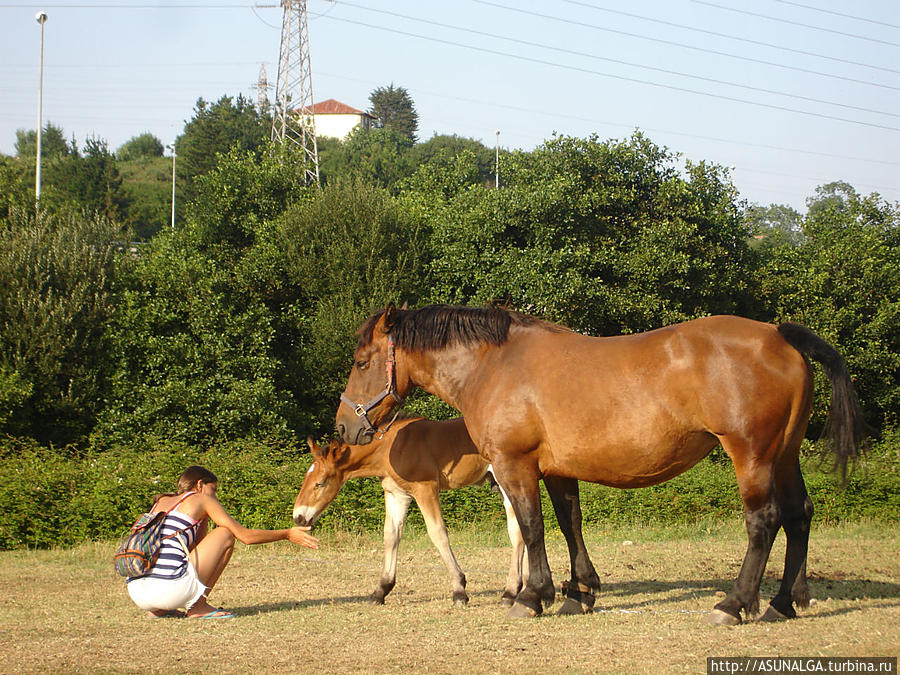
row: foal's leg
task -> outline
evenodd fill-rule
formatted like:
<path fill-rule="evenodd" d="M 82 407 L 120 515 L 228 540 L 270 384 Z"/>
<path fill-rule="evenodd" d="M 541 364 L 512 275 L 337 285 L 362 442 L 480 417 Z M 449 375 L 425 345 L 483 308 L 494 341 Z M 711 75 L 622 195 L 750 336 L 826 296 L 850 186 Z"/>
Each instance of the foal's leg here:
<path fill-rule="evenodd" d="M 722 601 L 715 605 L 714 609 L 707 619 L 709 623 L 732 625 L 741 623 L 741 610 L 749 617 L 755 616 L 759 609 L 759 587 L 774 539 L 781 524 L 781 513 L 775 495 L 772 467 L 767 467 L 743 448 L 736 448 L 733 444 L 723 441 L 723 446 L 734 462 L 739 486 L 744 503 L 745 521 L 748 537 L 748 546 L 742 566 L 732 589 Z"/>
<path fill-rule="evenodd" d="M 435 483 L 414 492 L 414 496 L 425 520 L 428 534 L 432 542 L 437 549 L 451 577 L 452 597 L 454 605 L 465 606 L 469 600 L 466 591 L 466 578 L 459 565 L 451 549 L 447 530 L 440 507 L 437 484 Z"/>
<path fill-rule="evenodd" d="M 384 604 L 385 597 L 393 588 L 395 584 L 399 545 L 409 506 L 413 496 L 398 488 L 392 489 L 383 483 L 386 509 L 385 513 L 384 534 L 385 553 L 383 571 L 378 585 L 371 595 L 369 600 L 374 604 Z"/>
<path fill-rule="evenodd" d="M 587 552 L 582 533 L 582 516 L 580 505 L 578 482 L 573 479 L 545 476 L 544 481 L 553 505 L 557 519 L 568 546 L 572 578 L 568 585 L 565 601 L 557 614 L 574 614 L 591 613 L 596 596 L 600 588 L 600 581 Z"/>
<path fill-rule="evenodd" d="M 542 604 L 548 606 L 554 601 L 555 593 L 545 547 L 543 522 L 537 472 L 535 468 L 523 466 L 521 462 L 507 461 L 498 453 L 492 461 L 495 477 L 510 499 L 527 548 L 528 558 L 528 578 L 524 588 L 519 593 L 509 613 L 510 617 L 532 617 L 540 615 L 543 609 Z"/>
<path fill-rule="evenodd" d="M 507 530 L 511 545 L 511 562 L 504 591 L 500 600 L 501 605 L 512 606 L 527 577 L 527 559 L 525 543 L 512 505 L 506 493 L 497 483 L 497 486 L 500 490 L 506 515 Z"/>
<path fill-rule="evenodd" d="M 801 608 L 809 607 L 809 591 L 806 575 L 806 564 L 810 526 L 813 514 L 813 506 L 806 490 L 799 464 L 796 460 L 777 485 L 777 497 L 782 510 L 783 524 L 787 542 L 786 546 L 784 572 L 779 590 L 762 617 L 762 621 L 772 621 L 795 617 L 794 603 Z"/>

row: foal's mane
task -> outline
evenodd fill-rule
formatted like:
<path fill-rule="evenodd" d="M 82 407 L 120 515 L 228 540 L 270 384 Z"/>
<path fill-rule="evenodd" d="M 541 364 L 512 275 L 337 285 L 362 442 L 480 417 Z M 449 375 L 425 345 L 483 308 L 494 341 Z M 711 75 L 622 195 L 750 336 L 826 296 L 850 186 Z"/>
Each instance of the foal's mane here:
<path fill-rule="evenodd" d="M 506 341 L 511 326 L 536 327 L 556 332 L 563 332 L 569 329 L 525 314 L 496 307 L 472 307 L 444 305 L 438 304 L 416 309 L 392 309 L 389 316 L 392 321 L 388 331 L 398 347 L 410 351 L 434 350 L 454 345 L 472 345 L 485 343 L 499 346 Z M 374 314 L 358 330 L 358 349 L 372 343 L 376 322 L 389 310 L 385 309 Z"/>

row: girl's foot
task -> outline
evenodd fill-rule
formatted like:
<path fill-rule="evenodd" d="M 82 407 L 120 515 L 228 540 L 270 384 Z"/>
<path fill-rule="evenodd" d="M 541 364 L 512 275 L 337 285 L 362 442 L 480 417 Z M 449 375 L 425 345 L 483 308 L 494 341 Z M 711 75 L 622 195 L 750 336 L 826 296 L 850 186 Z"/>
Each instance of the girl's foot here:
<path fill-rule="evenodd" d="M 196 614 L 190 613 L 187 615 L 189 619 L 220 619 L 235 618 L 234 614 L 222 608 L 215 608 L 211 611 L 206 613 L 200 613 Z"/>

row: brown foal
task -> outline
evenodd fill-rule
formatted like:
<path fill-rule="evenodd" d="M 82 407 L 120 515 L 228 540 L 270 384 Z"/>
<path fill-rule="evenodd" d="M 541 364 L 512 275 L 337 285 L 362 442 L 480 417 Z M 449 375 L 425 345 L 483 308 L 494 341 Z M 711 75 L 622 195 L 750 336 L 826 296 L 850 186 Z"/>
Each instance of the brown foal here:
<path fill-rule="evenodd" d="M 510 611 L 513 616 L 536 616 L 556 596 L 546 556 L 538 483 L 544 481 L 569 547 L 572 577 L 561 613 L 590 611 L 600 582 L 582 541 L 577 479 L 623 488 L 655 485 L 688 470 L 720 443 L 733 462 L 744 506 L 749 545 L 735 585 L 708 618 L 713 623 L 734 624 L 758 612 L 758 588 L 777 530 L 784 528 L 787 542 L 783 581 L 763 619 L 795 617 L 794 603 L 801 607 L 809 603 L 806 569 L 809 530 L 813 509 L 800 472 L 799 451 L 809 420 L 814 382 L 808 358 L 821 362 L 833 386 L 830 420 L 836 464 L 843 468 L 857 455 L 866 430 L 844 360 L 832 347 L 809 330 L 796 324 L 771 325 L 733 316 L 712 316 L 629 336 L 594 338 L 521 314 L 496 308 L 436 306 L 411 310 L 389 308 L 370 317 L 359 330 L 353 366 L 335 420 L 346 443 L 370 443 L 378 423 L 416 386 L 435 394 L 463 413 L 470 436 L 512 503 L 528 551 L 529 577 Z"/>
<path fill-rule="evenodd" d="M 467 604 L 466 579 L 452 551 L 438 496 L 439 491 L 479 484 L 484 481 L 490 468 L 470 439 L 463 420 L 434 421 L 421 418 L 399 419 L 365 446 L 351 446 L 334 439 L 325 449 L 308 439 L 315 461 L 308 471 L 294 505 L 293 518 L 298 525 L 312 525 L 334 498 L 347 480 L 362 477 L 379 477 L 384 490 L 385 504 L 384 542 L 385 548 L 383 571 L 377 587 L 369 598 L 373 603 L 381 604 L 395 585 L 399 544 L 411 499 L 415 499 L 425 521 L 429 537 L 437 549 L 450 575 L 454 605 Z M 511 605 L 522 586 L 528 568 L 523 569 L 525 546 L 509 500 L 503 495 L 507 518 L 507 526 L 512 546 L 512 558 L 501 602 Z"/>

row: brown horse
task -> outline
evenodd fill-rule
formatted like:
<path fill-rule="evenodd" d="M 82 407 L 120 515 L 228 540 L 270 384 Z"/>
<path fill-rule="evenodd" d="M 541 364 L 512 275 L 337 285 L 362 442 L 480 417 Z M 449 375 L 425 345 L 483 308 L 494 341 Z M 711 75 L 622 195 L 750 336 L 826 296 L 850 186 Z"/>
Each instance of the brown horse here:
<path fill-rule="evenodd" d="M 411 499 L 415 499 L 425 520 L 428 534 L 450 573 L 454 605 L 467 604 L 466 579 L 452 552 L 438 497 L 439 491 L 479 484 L 485 480 L 490 468 L 470 439 L 462 419 L 435 421 L 418 418 L 400 419 L 365 446 L 350 446 L 333 439 L 327 448 L 321 448 L 309 438 L 308 442 L 315 459 L 304 480 L 294 505 L 293 518 L 298 525 L 312 525 L 331 502 L 348 479 L 363 477 L 380 477 L 385 497 L 384 541 L 385 545 L 384 566 L 378 585 L 370 597 L 372 603 L 381 604 L 395 585 L 399 544 Z M 512 560 L 501 602 L 511 605 L 522 585 L 525 546 L 510 503 L 504 495 L 508 531 L 512 545 Z"/>
<path fill-rule="evenodd" d="M 866 430 L 844 360 L 830 345 L 804 327 L 790 323 L 777 326 L 733 316 L 713 316 L 629 336 L 594 338 L 524 315 L 496 308 L 432 306 L 416 310 L 388 308 L 371 316 L 360 328 L 353 366 L 335 418 L 340 434 L 347 443 L 368 443 L 382 418 L 416 386 L 431 392 L 462 412 L 471 437 L 511 500 L 527 546 L 530 576 L 510 612 L 512 616 L 535 616 L 555 595 L 545 552 L 538 483 L 543 478 L 570 550 L 572 577 L 561 612 L 590 611 L 600 582 L 581 540 L 581 516 L 576 480 L 585 480 L 625 489 L 659 484 L 689 469 L 720 443 L 733 462 L 744 506 L 749 548 L 733 588 L 709 616 L 712 623 L 735 624 L 757 613 L 759 586 L 776 532 L 783 527 L 787 540 L 783 581 L 763 618 L 769 620 L 796 616 L 793 605 L 807 606 L 806 562 L 812 509 L 797 460 L 810 415 L 814 379 L 807 357 L 822 363 L 833 387 L 830 421 L 836 464 L 845 469 L 849 459 L 857 456 Z"/>

